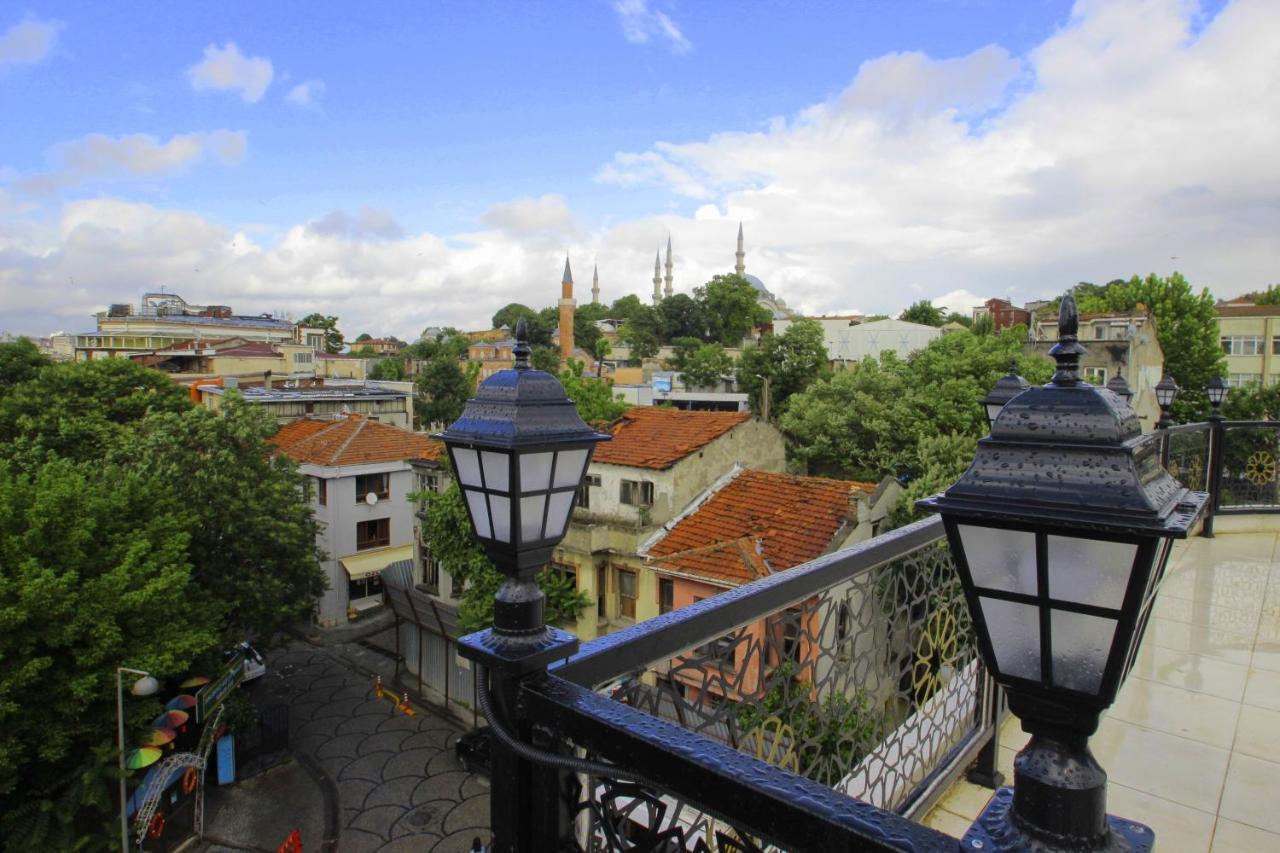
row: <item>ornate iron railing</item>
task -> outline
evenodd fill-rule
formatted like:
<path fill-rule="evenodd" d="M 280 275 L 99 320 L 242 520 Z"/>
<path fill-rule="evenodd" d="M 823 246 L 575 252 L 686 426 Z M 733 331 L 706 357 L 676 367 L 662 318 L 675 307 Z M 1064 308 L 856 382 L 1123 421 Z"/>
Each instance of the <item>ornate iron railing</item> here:
<path fill-rule="evenodd" d="M 1169 473 L 1189 488 L 1195 490 L 1207 490 L 1210 484 L 1211 462 L 1212 426 L 1206 422 L 1176 426 L 1154 433 L 1154 441 L 1167 443 L 1163 458 Z"/>
<path fill-rule="evenodd" d="M 1280 457 L 1280 421 L 1229 421 L 1223 423 L 1222 452 L 1222 469 L 1219 476 L 1218 512 L 1224 514 L 1239 513 L 1280 512 L 1280 479 L 1276 476 Z"/>
<path fill-rule="evenodd" d="M 995 735 L 994 688 L 978 657 L 963 595 L 938 519 L 929 519 L 588 643 L 570 660 L 526 682 L 522 693 L 531 724 L 560 749 L 664 781 L 661 787 L 565 773 L 556 774 L 559 848 L 579 851 L 656 850 L 722 851 L 849 849 L 954 849 L 956 841 L 912 822 Z"/>

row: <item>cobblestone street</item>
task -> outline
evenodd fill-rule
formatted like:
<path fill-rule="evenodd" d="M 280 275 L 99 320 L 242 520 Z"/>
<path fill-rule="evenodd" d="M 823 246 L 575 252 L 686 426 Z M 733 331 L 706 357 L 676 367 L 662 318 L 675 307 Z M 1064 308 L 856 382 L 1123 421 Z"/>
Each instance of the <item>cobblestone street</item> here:
<path fill-rule="evenodd" d="M 298 642 L 269 656 L 268 674 L 252 689 L 259 708 L 283 703 L 289 707 L 290 750 L 298 767 L 273 770 L 211 795 L 211 819 L 207 828 L 211 850 L 274 849 L 293 827 L 285 825 L 292 814 L 311 825 L 300 826 L 304 849 L 360 853 L 408 851 L 448 853 L 470 850 L 474 837 L 489 842 L 489 779 L 461 770 L 453 754 L 453 741 L 465 730 L 419 705 L 413 717 L 398 711 L 390 700 L 374 697 L 369 655 L 357 655 L 358 664 L 344 653 L 352 643 L 324 649 Z M 391 659 L 383 657 L 383 680 L 390 686 Z M 324 801 L 323 813 L 315 808 L 317 797 Z M 264 797 L 274 807 L 260 808 Z"/>

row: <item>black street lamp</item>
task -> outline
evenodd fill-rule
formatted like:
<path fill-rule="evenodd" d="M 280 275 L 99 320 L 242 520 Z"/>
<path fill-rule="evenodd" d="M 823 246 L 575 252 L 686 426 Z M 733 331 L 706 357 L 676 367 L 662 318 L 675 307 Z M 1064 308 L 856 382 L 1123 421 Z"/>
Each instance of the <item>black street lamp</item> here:
<path fill-rule="evenodd" d="M 1171 408 L 1180 390 L 1177 384 L 1169 374 L 1165 374 L 1161 380 L 1155 387 L 1157 402 L 1161 410 L 1161 417 L 1157 425 L 1157 429 L 1166 429 L 1173 425 L 1171 414 Z"/>
<path fill-rule="evenodd" d="M 1024 378 L 1017 374 L 1017 362 L 1015 358 L 1010 364 L 1009 373 L 998 380 L 984 398 L 980 401 L 985 408 L 990 428 L 994 425 L 996 419 L 1006 404 L 1023 391 L 1027 390 L 1030 386 Z"/>
<path fill-rule="evenodd" d="M 1154 836 L 1147 827 L 1106 815 L 1106 776 L 1086 745 L 1133 663 L 1175 538 L 1185 538 L 1208 497 L 1180 486 L 1159 464 L 1155 445 L 1143 436 L 1136 414 L 1112 395 L 1079 380 L 1078 314 L 1070 294 L 1061 301 L 1058 344 L 1049 352 L 1059 364 L 1051 383 L 1025 391 L 1007 404 L 990 436 L 981 439 L 972 466 L 947 492 L 919 502 L 919 507 L 940 512 L 959 572 L 984 660 L 1031 739 L 1015 760 L 1015 786 L 999 790 L 966 837 L 965 849 L 1030 850 L 1149 850 Z"/>
<path fill-rule="evenodd" d="M 1129 403 L 1134 395 L 1126 379 L 1122 375 L 1118 374 L 1108 381 L 1105 387 L 1124 400 Z"/>
<path fill-rule="evenodd" d="M 517 322 L 514 366 L 485 379 L 458 419 L 438 436 L 447 447 L 475 535 L 505 579 L 495 595 L 493 627 L 458 639 L 459 654 L 476 663 L 477 701 L 491 727 L 492 786 L 490 824 L 494 832 L 491 850 L 526 852 L 541 849 L 532 791 L 556 789 L 554 772 L 539 768 L 564 758 L 537 752 L 532 746 L 532 733 L 517 701 L 521 680 L 576 652 L 579 640 L 572 634 L 545 624 L 544 595 L 534 579 L 564 536 L 576 497 L 596 444 L 611 437 L 588 428 L 556 377 L 531 367 L 526 322 Z"/>
<path fill-rule="evenodd" d="M 514 368 L 498 372 L 484 381 L 457 421 L 436 436 L 446 444 L 474 532 L 493 563 L 507 577 L 495 598 L 494 633 L 506 638 L 528 638 L 544 634 L 543 596 L 534 579 L 564 535 L 572 508 L 596 443 L 611 438 L 587 427 L 556 377 L 530 367 L 526 325 L 523 319 L 517 324 Z"/>
<path fill-rule="evenodd" d="M 1210 506 L 1202 528 L 1202 535 L 1208 538 L 1214 538 L 1214 521 L 1219 505 L 1225 434 L 1224 421 L 1221 408 L 1228 394 L 1228 387 L 1220 375 L 1214 375 L 1206 385 L 1205 391 L 1211 405 L 1210 421 L 1209 480 Z"/>

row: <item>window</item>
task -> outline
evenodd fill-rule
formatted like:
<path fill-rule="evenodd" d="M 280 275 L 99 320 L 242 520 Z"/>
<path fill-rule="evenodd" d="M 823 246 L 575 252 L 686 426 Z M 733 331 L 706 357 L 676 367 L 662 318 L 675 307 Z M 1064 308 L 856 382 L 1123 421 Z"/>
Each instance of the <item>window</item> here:
<path fill-rule="evenodd" d="M 389 499 L 389 473 L 384 473 L 361 475 L 356 476 L 355 500 L 357 504 L 365 502 L 367 494 L 374 493 L 379 501 Z"/>
<path fill-rule="evenodd" d="M 1220 339 L 1223 351 L 1227 355 L 1241 356 L 1262 355 L 1264 351 L 1263 336 L 1253 335 L 1255 336 L 1225 336 Z"/>
<path fill-rule="evenodd" d="M 1280 336 L 1272 338 L 1272 355 L 1280 355 Z"/>
<path fill-rule="evenodd" d="M 577 505 L 584 509 L 590 509 L 590 487 L 601 487 L 601 479 L 599 475 L 593 475 L 589 474 L 585 476 L 582 484 L 579 489 Z"/>
<path fill-rule="evenodd" d="M 293 354 L 293 361 L 296 363 L 312 363 L 312 353 L 307 353 L 298 352 Z"/>
<path fill-rule="evenodd" d="M 636 592 L 637 580 L 635 571 L 623 569 L 617 569 L 619 600 L 619 615 L 625 618 L 635 619 L 636 611 Z"/>
<path fill-rule="evenodd" d="M 659 613 L 663 614 L 671 612 L 674 608 L 674 580 L 666 578 L 659 578 Z"/>
<path fill-rule="evenodd" d="M 1094 338 L 1097 340 L 1105 340 L 1107 336 L 1107 327 L 1103 324 L 1098 324 L 1094 326 Z"/>
<path fill-rule="evenodd" d="M 380 575 L 376 573 L 365 578 L 357 580 L 348 579 L 348 596 L 349 602 L 370 597 L 381 595 L 383 591 Z"/>
<path fill-rule="evenodd" d="M 622 504 L 646 507 L 652 506 L 653 500 L 653 482 L 621 480 L 620 500 Z"/>
<path fill-rule="evenodd" d="M 317 482 L 317 501 L 320 506 L 327 506 L 327 480 L 322 478 L 316 478 Z"/>
<path fill-rule="evenodd" d="M 420 492 L 429 492 L 433 493 L 441 491 L 440 486 L 440 475 L 436 473 L 417 473 L 415 477 L 415 491 Z"/>
<path fill-rule="evenodd" d="M 735 661 L 734 650 L 736 639 L 736 633 L 729 633 L 696 648 L 694 651 L 696 655 L 708 659 L 708 662 L 726 663 L 733 665 Z M 703 596 L 693 596 L 694 603 L 704 600 Z"/>
<path fill-rule="evenodd" d="M 1226 379 L 1228 387 L 1234 388 L 1261 382 L 1261 373 L 1230 373 Z"/>
<path fill-rule="evenodd" d="M 1082 372 L 1085 380 L 1096 385 L 1105 385 L 1108 379 L 1108 369 L 1104 367 L 1085 367 Z"/>
<path fill-rule="evenodd" d="M 429 593 L 439 595 L 440 568 L 438 562 L 427 547 L 422 548 L 423 574 L 423 585 Z"/>
<path fill-rule="evenodd" d="M 606 603 L 607 573 L 605 567 L 602 565 L 597 567 L 596 574 L 597 610 L 598 619 L 606 619 L 607 612 Z"/>
<path fill-rule="evenodd" d="M 577 568 L 575 564 L 553 561 L 549 564 L 548 568 L 567 581 L 572 589 L 577 589 Z"/>
<path fill-rule="evenodd" d="M 389 525 L 389 518 L 371 520 L 358 522 L 356 526 L 356 550 L 363 550 L 388 546 L 390 542 Z"/>

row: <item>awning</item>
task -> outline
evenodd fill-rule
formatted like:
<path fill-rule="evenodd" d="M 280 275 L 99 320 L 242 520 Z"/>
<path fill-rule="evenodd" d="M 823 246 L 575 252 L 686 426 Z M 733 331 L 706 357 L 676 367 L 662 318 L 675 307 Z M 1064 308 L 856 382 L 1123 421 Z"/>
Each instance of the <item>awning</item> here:
<path fill-rule="evenodd" d="M 341 558 L 340 562 L 352 580 L 361 580 L 377 574 L 393 562 L 413 559 L 413 544 L 369 550 Z"/>

